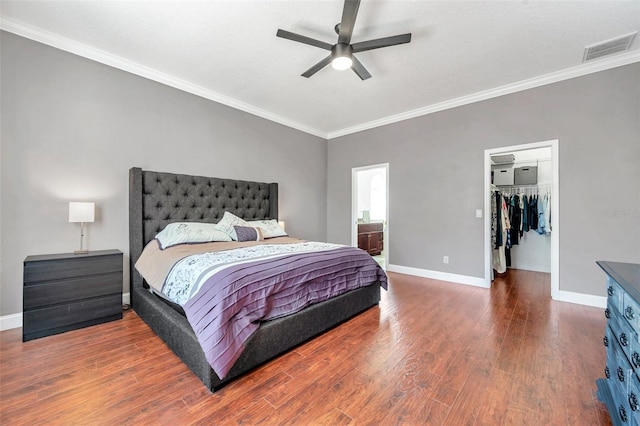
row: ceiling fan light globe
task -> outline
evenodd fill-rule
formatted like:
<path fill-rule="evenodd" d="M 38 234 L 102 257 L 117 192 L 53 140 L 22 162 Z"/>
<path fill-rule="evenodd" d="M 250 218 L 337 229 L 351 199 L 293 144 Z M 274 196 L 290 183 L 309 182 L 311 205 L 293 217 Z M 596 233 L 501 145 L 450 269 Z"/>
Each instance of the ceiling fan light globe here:
<path fill-rule="evenodd" d="M 347 56 L 338 56 L 332 60 L 332 67 L 337 70 L 345 70 L 351 68 L 353 63 L 351 58 Z"/>

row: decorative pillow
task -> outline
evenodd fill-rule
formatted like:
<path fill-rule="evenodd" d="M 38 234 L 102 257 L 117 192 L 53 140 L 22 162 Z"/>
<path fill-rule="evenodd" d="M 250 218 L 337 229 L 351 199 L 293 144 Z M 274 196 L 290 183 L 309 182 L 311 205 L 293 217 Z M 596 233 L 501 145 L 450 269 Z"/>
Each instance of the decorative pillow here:
<path fill-rule="evenodd" d="M 256 228 L 248 226 L 234 226 L 236 233 L 237 237 L 237 241 L 241 242 L 246 241 L 259 241 L 263 240 L 263 236 L 260 228 Z"/>
<path fill-rule="evenodd" d="M 155 237 L 158 241 L 160 248 L 163 249 L 176 245 L 181 244 L 202 243 L 218 241 L 226 242 L 231 241 L 231 237 L 225 233 L 217 229 L 215 224 L 210 223 L 188 222 L 175 222 L 169 224 L 159 233 Z"/>
<path fill-rule="evenodd" d="M 227 234 L 234 241 L 238 240 L 234 226 L 250 226 L 246 221 L 242 219 L 227 211 L 224 212 L 223 218 L 214 226 L 219 230 Z"/>
<path fill-rule="evenodd" d="M 265 239 L 270 238 L 276 237 L 287 236 L 286 232 L 280 227 L 276 219 L 270 219 L 266 220 L 262 220 L 250 221 L 246 222 L 248 226 L 256 227 L 261 229 Z"/>

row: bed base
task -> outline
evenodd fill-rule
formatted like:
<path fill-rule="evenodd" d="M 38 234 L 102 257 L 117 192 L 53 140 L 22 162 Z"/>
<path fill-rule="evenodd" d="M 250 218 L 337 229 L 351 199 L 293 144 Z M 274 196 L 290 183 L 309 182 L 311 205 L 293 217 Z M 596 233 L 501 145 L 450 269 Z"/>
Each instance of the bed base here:
<path fill-rule="evenodd" d="M 167 305 L 156 296 L 145 290 L 139 291 L 136 295 L 137 302 L 134 310 L 149 326 L 196 375 L 213 393 L 235 378 L 353 317 L 377 304 L 380 299 L 380 284 L 376 283 L 350 292 L 333 299 L 313 305 L 298 313 L 263 323 L 247 343 L 245 349 L 226 377 L 222 381 L 209 365 L 194 333 L 186 318 Z"/>

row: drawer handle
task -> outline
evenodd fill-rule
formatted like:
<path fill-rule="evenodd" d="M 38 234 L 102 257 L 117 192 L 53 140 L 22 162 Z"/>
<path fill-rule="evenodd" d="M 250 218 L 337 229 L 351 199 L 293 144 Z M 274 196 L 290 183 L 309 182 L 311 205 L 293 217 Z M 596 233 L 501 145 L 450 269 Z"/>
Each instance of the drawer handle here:
<path fill-rule="evenodd" d="M 625 311 L 625 315 L 627 319 L 632 320 L 635 318 L 635 315 L 632 307 L 628 306 Z"/>
<path fill-rule="evenodd" d="M 604 336 L 603 339 L 604 346 L 607 347 L 609 346 L 609 341 L 608 336 Z"/>
<path fill-rule="evenodd" d="M 604 314 L 607 319 L 611 318 L 611 313 L 609 308 L 606 308 L 604 312 Z"/>
<path fill-rule="evenodd" d="M 623 422 L 627 422 L 628 419 L 626 411 L 624 407 L 625 406 L 620 405 L 619 409 L 619 413 L 621 421 Z"/>
<path fill-rule="evenodd" d="M 631 393 L 630 393 L 628 398 L 630 407 L 632 411 L 638 411 L 639 407 L 638 401 L 636 396 L 633 392 Z"/>
<path fill-rule="evenodd" d="M 624 382 L 625 380 L 624 374 L 624 370 L 620 367 L 619 368 L 618 366 L 617 371 L 618 378 L 620 382 Z"/>
<path fill-rule="evenodd" d="M 606 378 L 609 379 L 611 377 L 610 372 L 610 370 L 608 366 L 604 368 L 604 370 Z"/>
<path fill-rule="evenodd" d="M 634 352 L 632 355 L 632 362 L 634 367 L 636 368 L 640 368 L 640 354 L 637 353 L 639 352 Z"/>
<path fill-rule="evenodd" d="M 629 343 L 627 337 L 625 333 L 621 333 L 619 337 L 619 339 L 621 346 L 625 346 L 626 347 Z"/>
<path fill-rule="evenodd" d="M 613 296 L 614 292 L 614 290 L 612 286 L 609 286 L 607 289 L 608 296 Z"/>

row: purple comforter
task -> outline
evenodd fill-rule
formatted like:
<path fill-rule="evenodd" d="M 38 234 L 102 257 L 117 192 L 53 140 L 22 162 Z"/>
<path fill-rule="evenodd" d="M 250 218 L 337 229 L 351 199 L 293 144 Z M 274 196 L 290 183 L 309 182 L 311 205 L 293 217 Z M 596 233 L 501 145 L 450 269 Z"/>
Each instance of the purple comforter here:
<path fill-rule="evenodd" d="M 221 379 L 225 377 L 243 350 L 245 343 L 258 328 L 260 322 L 292 314 L 314 304 L 378 281 L 386 289 L 387 278 L 384 272 L 367 252 L 353 247 L 342 247 L 318 252 L 290 254 L 272 259 L 263 259 L 228 267 L 218 272 L 207 280 L 199 291 L 183 307 L 190 323 L 212 368 Z"/>

